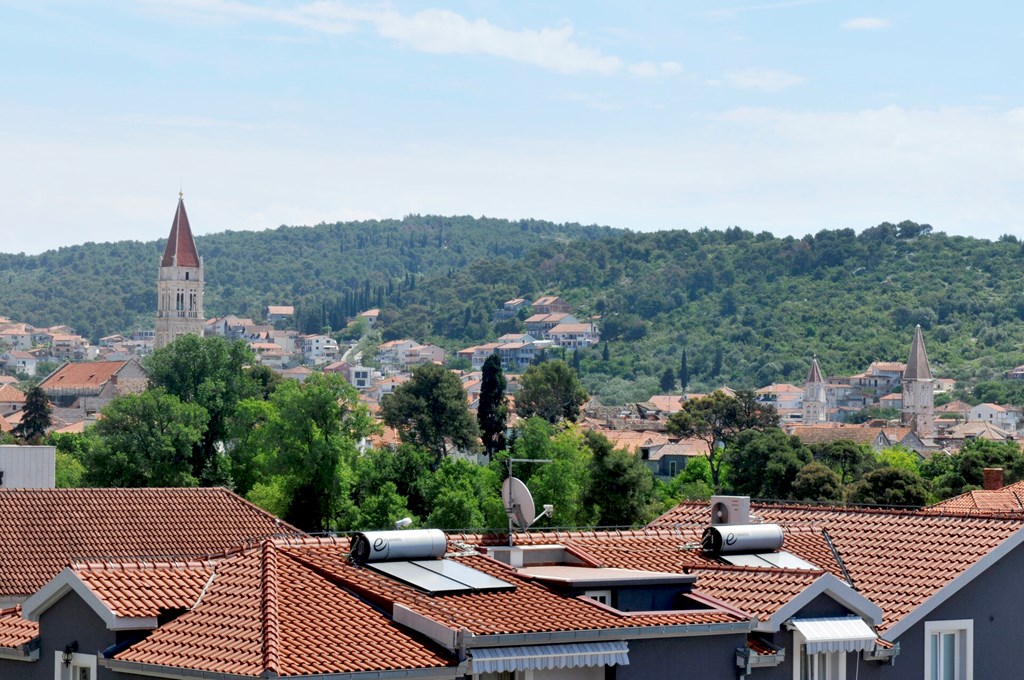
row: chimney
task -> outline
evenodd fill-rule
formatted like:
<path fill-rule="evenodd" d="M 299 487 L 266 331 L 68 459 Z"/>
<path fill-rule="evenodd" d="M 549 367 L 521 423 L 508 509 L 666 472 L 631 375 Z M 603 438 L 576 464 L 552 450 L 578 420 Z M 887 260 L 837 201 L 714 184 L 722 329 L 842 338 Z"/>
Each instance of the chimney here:
<path fill-rule="evenodd" d="M 1003 468 L 984 468 L 983 473 L 983 488 L 986 490 L 997 490 L 1003 488 Z"/>

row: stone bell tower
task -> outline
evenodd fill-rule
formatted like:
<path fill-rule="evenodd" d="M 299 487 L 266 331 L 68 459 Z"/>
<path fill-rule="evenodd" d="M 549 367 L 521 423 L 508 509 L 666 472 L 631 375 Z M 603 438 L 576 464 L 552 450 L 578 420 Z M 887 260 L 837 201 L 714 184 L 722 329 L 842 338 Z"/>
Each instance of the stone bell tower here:
<path fill-rule="evenodd" d="M 934 382 L 925 348 L 921 326 L 915 327 L 915 334 L 911 347 L 906 369 L 902 379 L 903 395 L 902 424 L 912 429 L 921 439 L 929 439 L 935 436 L 934 401 Z"/>
<path fill-rule="evenodd" d="M 158 290 L 158 304 L 155 334 L 155 348 L 162 348 L 181 335 L 190 334 L 202 335 L 205 323 L 203 307 L 204 265 L 195 244 L 181 194 L 179 200 L 166 247 L 160 265 L 157 284 Z"/>

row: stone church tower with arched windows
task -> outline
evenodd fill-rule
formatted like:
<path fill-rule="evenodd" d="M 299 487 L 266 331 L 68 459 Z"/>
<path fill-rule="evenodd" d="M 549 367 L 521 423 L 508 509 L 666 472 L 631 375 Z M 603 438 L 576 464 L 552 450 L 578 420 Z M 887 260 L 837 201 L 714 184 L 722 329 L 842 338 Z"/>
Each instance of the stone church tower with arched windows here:
<path fill-rule="evenodd" d="M 813 357 L 811 367 L 805 384 L 802 405 L 802 423 L 807 424 L 823 423 L 829 421 L 829 414 L 826 382 L 822 376 L 818 362 L 816 357 Z"/>
<path fill-rule="evenodd" d="M 921 326 L 915 327 L 915 333 L 902 382 L 903 391 L 902 424 L 906 427 L 910 427 L 922 440 L 928 440 L 935 436 L 934 398 L 934 382 L 925 348 Z"/>
<path fill-rule="evenodd" d="M 190 333 L 202 336 L 205 323 L 203 307 L 204 265 L 195 244 L 181 194 L 179 194 L 179 201 L 167 244 L 161 260 L 158 277 L 158 304 L 155 334 L 155 348 L 165 347 L 179 336 Z"/>

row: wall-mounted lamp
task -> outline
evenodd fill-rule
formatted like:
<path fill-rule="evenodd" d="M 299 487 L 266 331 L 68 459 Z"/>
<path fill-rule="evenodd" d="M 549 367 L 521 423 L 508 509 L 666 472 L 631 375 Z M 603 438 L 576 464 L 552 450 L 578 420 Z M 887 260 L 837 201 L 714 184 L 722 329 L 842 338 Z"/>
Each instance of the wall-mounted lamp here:
<path fill-rule="evenodd" d="M 66 645 L 61 658 L 65 667 L 69 667 L 73 659 L 74 654 L 78 651 L 79 647 L 78 642 L 76 641 Z"/>

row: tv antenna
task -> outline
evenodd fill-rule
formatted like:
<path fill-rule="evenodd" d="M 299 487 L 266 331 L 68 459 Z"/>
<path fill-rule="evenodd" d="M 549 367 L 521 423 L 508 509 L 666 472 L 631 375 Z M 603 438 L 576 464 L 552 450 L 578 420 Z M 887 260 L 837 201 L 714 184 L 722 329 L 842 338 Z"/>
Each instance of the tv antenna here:
<path fill-rule="evenodd" d="M 552 515 L 554 506 L 550 504 L 543 505 L 543 510 L 538 516 L 532 495 L 527 486 L 512 474 L 512 463 L 550 463 L 553 459 L 532 459 L 508 458 L 508 475 L 502 485 L 502 497 L 505 509 L 509 519 L 508 537 L 510 548 L 513 544 L 513 524 L 521 529 L 527 529 L 543 517 Z"/>

